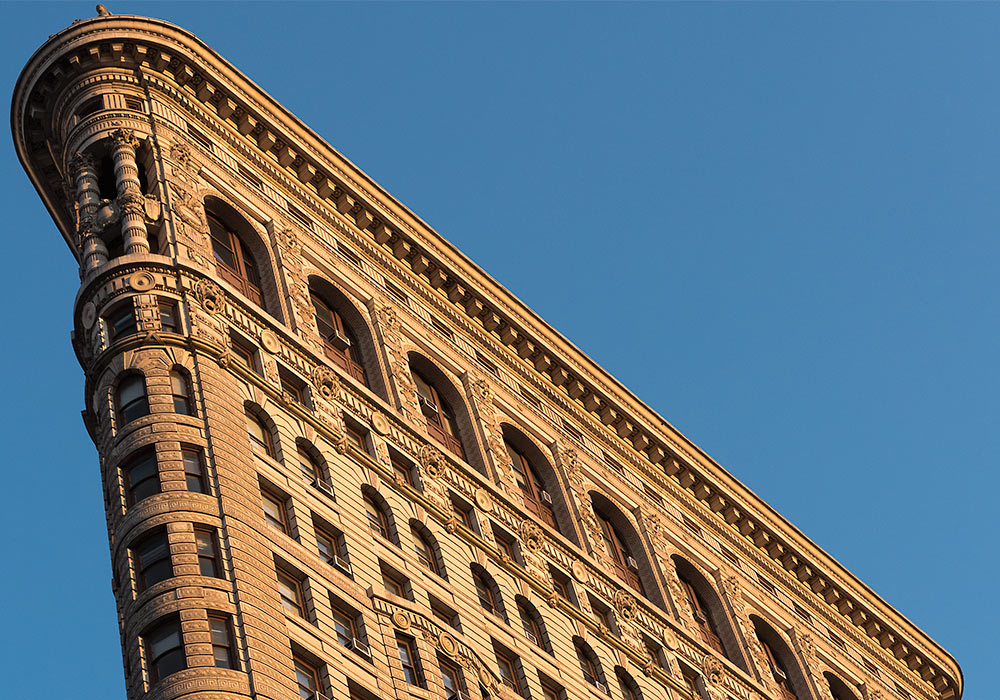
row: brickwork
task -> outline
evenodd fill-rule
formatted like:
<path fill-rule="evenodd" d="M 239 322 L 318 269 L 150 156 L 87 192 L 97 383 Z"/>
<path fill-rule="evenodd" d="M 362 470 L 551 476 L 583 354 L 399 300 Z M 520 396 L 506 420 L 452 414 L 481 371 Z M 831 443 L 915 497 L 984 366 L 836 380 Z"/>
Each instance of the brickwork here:
<path fill-rule="evenodd" d="M 830 700 L 906 698 L 958 700 L 961 674 L 950 656 L 788 524 L 497 285 L 196 39 L 163 21 L 101 13 L 51 37 L 24 69 L 14 96 L 13 125 L 18 152 L 80 266 L 81 286 L 74 310 L 74 346 L 86 374 L 86 423 L 100 454 L 128 698 L 296 698 L 448 698 L 444 668 L 459 668 L 459 696 L 636 700 Z M 334 313 L 323 317 L 312 295 Z"/>

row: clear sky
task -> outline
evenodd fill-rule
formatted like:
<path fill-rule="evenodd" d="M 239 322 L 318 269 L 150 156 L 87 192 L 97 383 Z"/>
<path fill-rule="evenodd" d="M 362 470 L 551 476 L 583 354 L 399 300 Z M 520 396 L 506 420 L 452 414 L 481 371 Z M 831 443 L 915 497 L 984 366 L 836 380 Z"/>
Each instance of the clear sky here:
<path fill-rule="evenodd" d="M 968 700 L 995 698 L 998 554 L 994 496 L 999 488 L 997 280 L 1000 140 L 998 4 L 572 4 L 108 3 L 111 11 L 161 17 L 194 32 L 407 205 L 955 656 L 964 667 Z M 54 684 L 75 700 L 125 698 L 96 453 L 81 424 L 83 377 L 68 341 L 77 267 L 15 158 L 9 139 L 2 139 L 4 243 L 2 366 L 8 371 L 1 414 L 7 449 L 0 586 L 5 600 L 0 668 L 9 698 L 49 698 Z M 93 2 L 4 4 L 0 68 L 8 96 L 23 64 L 49 34 L 94 13 Z"/>

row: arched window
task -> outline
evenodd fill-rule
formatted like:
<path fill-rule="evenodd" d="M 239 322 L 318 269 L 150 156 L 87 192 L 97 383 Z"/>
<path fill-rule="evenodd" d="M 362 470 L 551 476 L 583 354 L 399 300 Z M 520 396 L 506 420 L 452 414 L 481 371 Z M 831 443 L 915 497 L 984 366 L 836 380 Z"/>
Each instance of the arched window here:
<path fill-rule="evenodd" d="M 315 313 L 315 320 L 318 332 L 323 340 L 325 354 L 336 364 L 345 370 L 353 377 L 367 386 L 369 384 L 360 354 L 357 336 L 337 310 L 314 292 L 311 292 L 311 298 Z"/>
<path fill-rule="evenodd" d="M 261 417 L 247 409 L 245 417 L 249 436 L 251 443 L 259 447 L 265 454 L 273 459 L 277 459 L 274 441 L 271 431 Z"/>
<path fill-rule="evenodd" d="M 829 672 L 825 672 L 824 676 L 829 686 L 831 695 L 834 700 L 857 700 L 858 696 L 852 691 L 846 683 L 836 676 Z"/>
<path fill-rule="evenodd" d="M 368 521 L 369 527 L 372 533 L 391 543 L 396 544 L 393 534 L 387 506 L 382 498 L 375 493 L 366 490 L 363 495 L 366 517 Z"/>
<path fill-rule="evenodd" d="M 117 418 L 120 426 L 124 425 L 138 418 L 149 414 L 149 407 L 144 376 L 137 373 L 129 373 L 122 378 L 117 388 L 116 397 Z"/>
<path fill-rule="evenodd" d="M 318 479 L 322 479 L 322 474 L 319 461 L 313 457 L 308 448 L 302 444 L 297 444 L 297 456 L 298 464 L 303 475 L 307 480 L 312 481 Z"/>
<path fill-rule="evenodd" d="M 190 384 L 187 373 L 175 368 L 169 374 L 173 401 L 174 413 L 182 415 L 194 415 L 193 399 L 191 395 Z"/>
<path fill-rule="evenodd" d="M 432 437 L 443 444 L 450 451 L 465 460 L 465 453 L 455 415 L 450 405 L 442 396 L 438 388 L 420 372 L 411 367 L 412 376 L 417 389 L 420 408 L 425 417 L 428 430 Z"/>
<path fill-rule="evenodd" d="M 471 568 L 476 591 L 481 607 L 487 612 L 506 622 L 506 616 L 499 590 L 494 580 L 481 566 L 474 564 Z"/>
<path fill-rule="evenodd" d="M 161 493 L 161 487 L 155 450 L 151 447 L 143 449 L 131 458 L 122 469 L 124 480 L 126 503 L 129 507 L 150 496 Z"/>
<path fill-rule="evenodd" d="M 525 507 L 553 528 L 559 530 L 554 508 L 554 499 L 555 489 L 547 483 L 539 468 L 537 456 L 529 457 L 525 448 L 531 444 L 523 435 L 517 434 L 505 424 L 504 429 L 504 442 L 513 466 L 515 475 Z"/>
<path fill-rule="evenodd" d="M 584 680 L 597 688 L 602 692 L 606 694 L 610 694 L 609 690 L 604 680 L 599 660 L 589 645 L 579 638 L 574 638 L 574 646 L 584 679 Z"/>
<path fill-rule="evenodd" d="M 727 650 L 723 641 L 722 627 L 727 624 L 721 612 L 721 602 L 714 590 L 707 581 L 690 563 L 675 555 L 673 559 L 681 586 L 698 628 L 702 640 L 708 645 L 731 660 L 734 660 Z"/>
<path fill-rule="evenodd" d="M 414 550 L 421 565 L 429 571 L 436 575 L 446 579 L 445 571 L 440 559 L 436 544 L 428 531 L 419 523 L 411 522 L 411 534 L 413 538 Z"/>
<path fill-rule="evenodd" d="M 528 641 L 540 648 L 550 653 L 551 651 L 545 631 L 544 624 L 540 616 L 534 606 L 522 596 L 518 596 L 515 600 L 522 628 Z"/>
<path fill-rule="evenodd" d="M 622 667 L 615 667 L 615 674 L 624 700 L 643 700 L 642 694 L 638 685 L 632 677 Z"/>
<path fill-rule="evenodd" d="M 633 556 L 624 539 L 608 517 L 602 513 L 598 512 L 596 514 L 606 550 L 613 560 L 616 575 L 631 588 L 645 595 L 642 582 L 639 576 L 639 569 L 638 560 Z"/>
<path fill-rule="evenodd" d="M 770 673 L 781 694 L 781 700 L 798 700 L 799 696 L 795 689 L 802 681 L 792 676 L 792 672 L 795 667 L 791 652 L 776 632 L 759 618 L 755 616 L 751 616 L 756 636 L 765 654 Z"/>
<path fill-rule="evenodd" d="M 264 309 L 260 271 L 252 252 L 233 227 L 212 211 L 206 210 L 207 217 L 217 272 L 224 280 L 238 289 L 245 296 L 258 306 Z"/>

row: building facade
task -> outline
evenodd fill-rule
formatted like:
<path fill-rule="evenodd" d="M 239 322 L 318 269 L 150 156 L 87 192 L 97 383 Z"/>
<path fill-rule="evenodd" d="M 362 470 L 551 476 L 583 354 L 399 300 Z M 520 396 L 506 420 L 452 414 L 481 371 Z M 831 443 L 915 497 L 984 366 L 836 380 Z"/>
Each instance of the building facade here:
<path fill-rule="evenodd" d="M 361 172 L 196 37 L 159 19 L 112 15 L 99 6 L 99 15 L 55 33 L 30 59 L 16 86 L 11 121 L 19 158 L 79 264 L 81 285 L 74 309 L 74 347 L 86 374 L 84 421 L 99 453 L 128 698 L 232 699 L 527 698 L 534 700 L 959 700 L 962 674 L 950 656 Z"/>

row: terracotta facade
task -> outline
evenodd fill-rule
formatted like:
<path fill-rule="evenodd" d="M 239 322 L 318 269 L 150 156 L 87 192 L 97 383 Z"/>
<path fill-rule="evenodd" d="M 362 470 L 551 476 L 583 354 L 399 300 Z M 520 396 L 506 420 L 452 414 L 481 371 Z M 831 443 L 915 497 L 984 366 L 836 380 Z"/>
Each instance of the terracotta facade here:
<path fill-rule="evenodd" d="M 12 126 L 19 157 L 78 263 L 81 285 L 74 311 L 74 346 L 87 377 L 85 421 L 100 455 L 128 698 L 426 698 L 477 697 L 751 700 L 958 700 L 962 673 L 950 656 L 447 243 L 197 38 L 163 21 L 101 12 L 52 36 L 24 67 L 14 95 Z"/>

